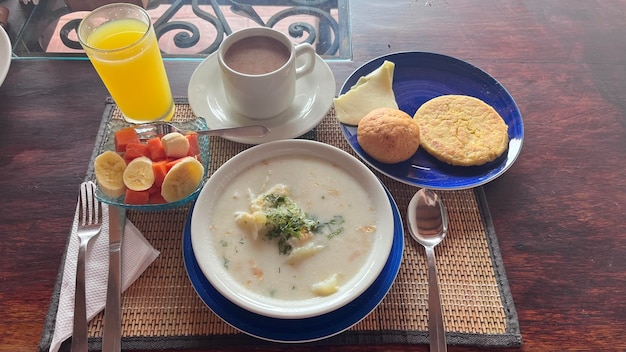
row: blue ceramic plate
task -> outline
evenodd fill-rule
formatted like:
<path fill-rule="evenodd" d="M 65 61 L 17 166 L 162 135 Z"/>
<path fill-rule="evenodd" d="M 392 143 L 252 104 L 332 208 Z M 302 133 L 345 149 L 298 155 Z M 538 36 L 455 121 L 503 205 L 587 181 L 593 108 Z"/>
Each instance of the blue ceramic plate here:
<path fill-rule="evenodd" d="M 349 304 L 329 313 L 320 316 L 302 319 L 283 319 L 273 318 L 256 314 L 243 309 L 229 301 L 216 290 L 205 277 L 196 260 L 192 247 L 190 227 L 193 207 L 190 211 L 185 225 L 183 239 L 183 256 L 188 276 L 194 288 L 199 296 L 212 311 L 227 323 L 245 333 L 258 338 L 275 342 L 298 343 L 314 341 L 335 335 L 351 327 L 367 316 L 383 299 L 391 287 L 396 277 L 402 260 L 404 244 L 403 225 L 397 206 L 388 191 L 387 192 L 392 208 L 394 220 L 394 239 L 390 254 L 381 273 L 371 286 L 362 294 Z"/>
<path fill-rule="evenodd" d="M 508 149 L 502 156 L 494 161 L 481 166 L 467 167 L 451 166 L 436 159 L 421 148 L 407 161 L 395 164 L 385 164 L 372 159 L 359 145 L 357 139 L 356 126 L 341 125 L 342 132 L 354 151 L 368 164 L 389 177 L 410 185 L 433 189 L 451 190 L 475 187 L 491 181 L 498 177 L 511 167 L 520 153 L 524 135 L 522 118 L 516 103 L 506 89 L 495 79 L 480 69 L 468 63 L 455 58 L 439 54 L 418 52 L 402 52 L 379 57 L 365 64 L 352 73 L 341 88 L 340 94 L 347 92 L 359 79 L 376 69 L 386 60 L 395 63 L 393 82 L 393 90 L 400 109 L 412 116 L 423 103 L 440 95 L 455 94 L 472 96 L 480 99 L 493 107 L 507 123 L 510 142 Z"/>
<path fill-rule="evenodd" d="M 124 203 L 124 195 L 118 198 L 112 198 L 105 194 L 97 187 L 96 196 L 100 201 L 108 204 L 135 210 L 148 211 L 162 211 L 182 206 L 196 199 L 208 178 L 208 171 L 210 158 L 209 137 L 198 135 L 198 141 L 200 148 L 200 155 L 201 161 L 204 167 L 204 178 L 193 193 L 179 201 L 161 204 L 131 205 Z M 115 150 L 114 133 L 119 130 L 134 125 L 123 120 L 117 119 L 111 119 L 107 124 L 104 133 L 105 139 L 98 153 L 98 155 L 107 150 Z M 202 117 L 184 122 L 172 122 L 173 125 L 182 129 L 192 131 L 204 130 L 208 129 L 206 122 Z"/>

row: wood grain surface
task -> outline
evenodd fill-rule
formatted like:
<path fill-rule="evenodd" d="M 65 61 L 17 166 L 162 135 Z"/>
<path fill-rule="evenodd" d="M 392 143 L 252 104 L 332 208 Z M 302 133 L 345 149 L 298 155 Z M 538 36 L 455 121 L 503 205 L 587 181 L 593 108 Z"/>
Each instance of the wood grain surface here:
<path fill-rule="evenodd" d="M 499 80 L 517 101 L 525 123 L 525 139 L 521 155 L 510 171 L 484 187 L 486 192 L 524 339 L 521 351 L 626 351 L 626 254 L 626 176 L 626 20 L 626 1 L 512 0 L 426 0 L 360 1 L 350 2 L 354 58 L 347 62 L 330 62 L 338 88 L 353 70 L 374 57 L 400 51 L 427 51 L 453 56 L 478 66 Z M 85 174 L 107 94 L 89 61 L 13 60 L 7 79 L 0 88 L 0 237 L 0 351 L 34 351 L 37 347 L 73 215 L 78 186 Z M 174 94 L 186 97 L 188 80 L 200 61 L 166 62 Z M 326 351 L 428 351 L 428 346 L 383 345 L 327 347 Z M 449 351 L 475 351 L 472 347 L 449 346 Z M 312 351 L 316 349 L 290 346 L 295 351 Z M 261 348 L 257 351 L 279 351 L 283 348 Z"/>

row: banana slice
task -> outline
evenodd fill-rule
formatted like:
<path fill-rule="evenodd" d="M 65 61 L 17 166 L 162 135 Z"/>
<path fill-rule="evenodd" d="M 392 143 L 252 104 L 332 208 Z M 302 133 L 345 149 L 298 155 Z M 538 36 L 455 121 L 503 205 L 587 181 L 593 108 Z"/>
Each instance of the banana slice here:
<path fill-rule="evenodd" d="M 190 145 L 188 140 L 185 136 L 180 133 L 176 132 L 172 132 L 165 135 L 161 138 L 161 142 L 167 156 L 174 158 L 181 158 L 187 156 L 189 151 Z"/>
<path fill-rule="evenodd" d="M 123 174 L 123 181 L 127 188 L 134 191 L 143 191 L 149 189 L 153 185 L 155 178 L 152 166 L 152 161 L 147 157 L 139 157 L 132 160 L 127 166 Z"/>
<path fill-rule="evenodd" d="M 185 157 L 173 166 L 166 175 L 163 182 L 161 192 L 162 197 L 168 202 L 172 202 L 180 200 L 188 196 L 195 190 L 202 180 L 204 176 L 204 167 L 199 161 L 192 157 Z"/>
<path fill-rule="evenodd" d="M 126 168 L 126 163 L 122 157 L 117 153 L 113 151 L 106 151 L 96 157 L 94 163 L 94 170 L 98 186 L 102 192 L 109 196 L 109 197 L 116 198 L 125 193 L 126 189 L 123 179 L 123 175 Z"/>

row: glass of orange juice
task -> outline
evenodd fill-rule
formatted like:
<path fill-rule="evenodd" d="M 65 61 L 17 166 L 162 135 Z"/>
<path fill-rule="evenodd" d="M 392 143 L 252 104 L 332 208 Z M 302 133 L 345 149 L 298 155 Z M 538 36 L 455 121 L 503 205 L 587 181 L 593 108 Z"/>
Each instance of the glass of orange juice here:
<path fill-rule="evenodd" d="M 78 28 L 78 37 L 79 41 L 110 94 L 127 121 L 135 123 L 142 123 L 161 120 L 166 121 L 170 120 L 174 113 L 175 106 L 155 32 L 149 14 L 141 7 L 125 3 L 114 3 L 97 8 L 88 14 L 81 22 Z"/>

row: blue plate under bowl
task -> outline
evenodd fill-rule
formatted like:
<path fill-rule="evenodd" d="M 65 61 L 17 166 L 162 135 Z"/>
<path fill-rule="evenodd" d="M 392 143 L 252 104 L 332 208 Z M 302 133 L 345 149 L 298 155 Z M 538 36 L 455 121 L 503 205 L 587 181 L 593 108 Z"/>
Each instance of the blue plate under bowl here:
<path fill-rule="evenodd" d="M 367 316 L 372 310 L 376 308 L 389 291 L 398 273 L 402 259 L 404 246 L 404 240 L 402 220 L 397 206 L 390 194 L 386 189 L 392 208 L 394 223 L 394 237 L 391 251 L 382 272 L 368 289 L 350 303 L 334 311 L 319 316 L 302 319 L 279 319 L 256 314 L 246 310 L 234 304 L 218 292 L 205 277 L 196 260 L 192 245 L 190 228 L 193 211 L 193 206 L 190 212 L 185 225 L 182 244 L 185 267 L 189 278 L 198 295 L 209 308 L 226 323 L 247 334 L 264 340 L 287 343 L 298 343 L 314 341 L 335 335 L 351 327 Z"/>
<path fill-rule="evenodd" d="M 498 81 L 482 70 L 462 60 L 439 54 L 419 52 L 402 52 L 379 57 L 368 62 L 352 73 L 342 86 L 340 94 L 346 93 L 360 78 L 375 70 L 386 60 L 394 62 L 393 90 L 400 109 L 412 116 L 423 103 L 438 96 L 452 94 L 473 96 L 492 106 L 502 117 L 509 127 L 509 146 L 507 151 L 495 161 L 479 166 L 465 167 L 449 165 L 438 160 L 421 148 L 407 161 L 395 164 L 387 164 L 376 161 L 365 152 L 357 142 L 357 127 L 341 124 L 342 133 L 355 152 L 368 164 L 382 173 L 405 184 L 432 189 L 450 190 L 471 188 L 490 182 L 501 175 L 512 166 L 521 151 L 524 135 L 522 118 L 519 110 L 511 95 Z"/>

